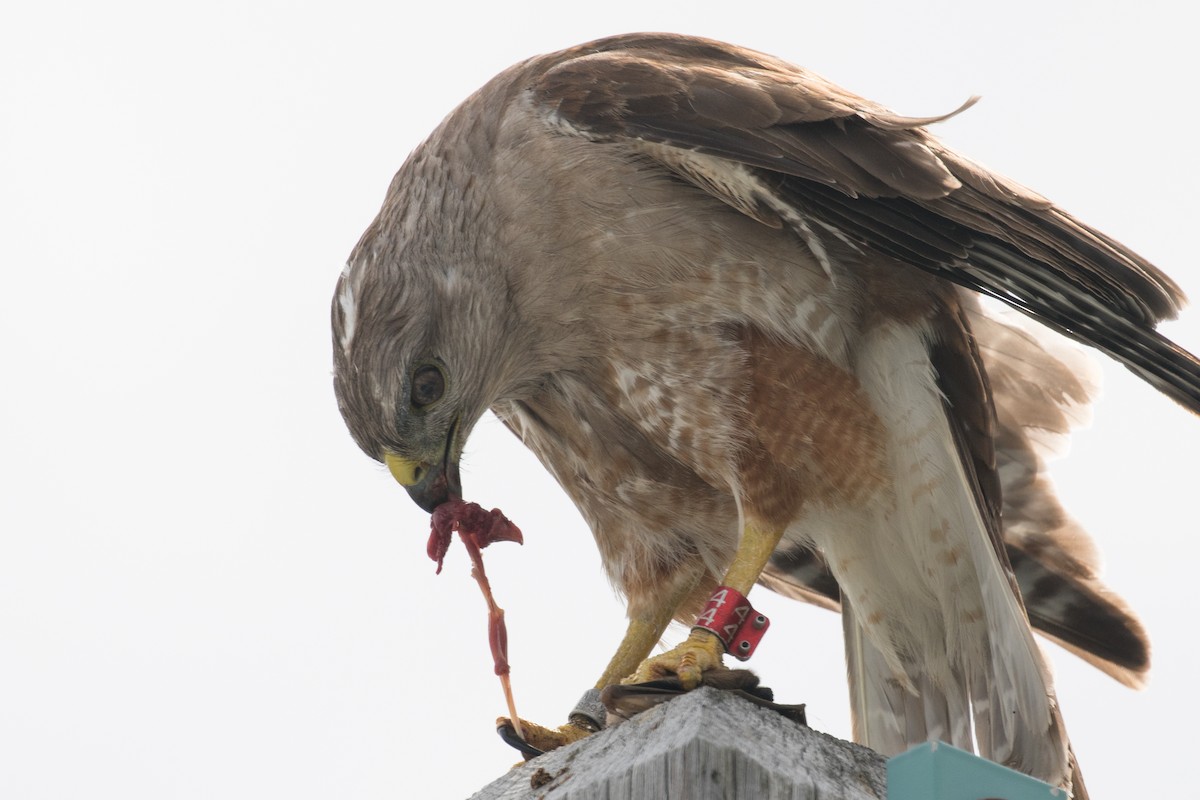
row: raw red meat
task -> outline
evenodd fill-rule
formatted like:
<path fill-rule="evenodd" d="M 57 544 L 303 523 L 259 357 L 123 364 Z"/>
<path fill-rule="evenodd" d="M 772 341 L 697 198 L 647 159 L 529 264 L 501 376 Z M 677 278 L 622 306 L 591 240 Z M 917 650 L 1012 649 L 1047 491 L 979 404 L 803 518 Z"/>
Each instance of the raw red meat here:
<path fill-rule="evenodd" d="M 437 562 L 437 573 L 441 571 L 444 558 L 450 546 L 453 532 L 457 531 L 473 564 L 472 575 L 479 585 L 488 607 L 488 637 L 496 674 L 500 678 L 514 729 L 519 737 L 525 738 L 516 712 L 509 679 L 510 670 L 507 655 L 507 635 L 503 609 L 496 604 L 483 565 L 481 550 L 493 542 L 508 541 L 523 544 L 522 532 L 497 509 L 487 511 L 477 504 L 454 498 L 437 507 L 431 516 L 431 531 L 427 546 L 428 557 Z"/>

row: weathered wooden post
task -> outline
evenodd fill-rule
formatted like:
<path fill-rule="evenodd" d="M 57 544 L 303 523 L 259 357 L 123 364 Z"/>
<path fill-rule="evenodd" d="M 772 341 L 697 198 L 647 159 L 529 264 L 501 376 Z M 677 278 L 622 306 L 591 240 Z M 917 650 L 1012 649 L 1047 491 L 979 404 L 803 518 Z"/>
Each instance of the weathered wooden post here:
<path fill-rule="evenodd" d="M 766 800 L 885 800 L 885 760 L 873 751 L 812 730 L 724 691 L 702 688 L 650 709 L 627 722 L 519 766 L 473 795 L 472 800 Z"/>

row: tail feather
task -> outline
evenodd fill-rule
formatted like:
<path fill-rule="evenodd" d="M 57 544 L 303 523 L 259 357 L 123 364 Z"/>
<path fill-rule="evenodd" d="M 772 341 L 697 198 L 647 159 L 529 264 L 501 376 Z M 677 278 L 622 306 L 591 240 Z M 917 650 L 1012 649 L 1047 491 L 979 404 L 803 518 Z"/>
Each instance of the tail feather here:
<path fill-rule="evenodd" d="M 1032 623 L 1044 634 L 1128 686 L 1143 686 L 1149 666 L 1149 642 L 1144 629 L 1129 607 L 1100 581 L 1101 558 L 1092 540 L 1059 503 L 1047 474 L 1046 462 L 1061 452 L 1071 429 L 1087 423 L 1090 403 L 1097 391 L 1098 374 L 1089 353 L 1054 334 L 1031 335 L 1022 317 L 1012 312 L 975 313 L 970 320 L 991 382 L 997 412 L 996 457 L 1003 490 L 1003 520 L 1005 545 Z"/>
<path fill-rule="evenodd" d="M 1104 585 L 1098 578 L 1080 576 L 1078 566 L 1064 571 L 1061 557 L 1050 559 L 1037 550 L 1027 550 L 1012 541 L 1006 541 L 1006 550 L 1017 579 L 1031 624 L 1038 633 L 1130 688 L 1139 689 L 1146 685 L 1150 662 L 1148 634 L 1136 616 L 1123 600 Z M 776 554 L 760 581 L 764 586 L 781 595 L 837 612 L 843 607 L 838 586 L 821 554 L 805 547 L 797 547 Z"/>
<path fill-rule="evenodd" d="M 1068 741 L 1058 708 L 1049 671 L 1035 642 L 1019 593 L 1013 591 L 1010 575 L 992 551 L 992 545 L 980 524 L 979 534 L 969 538 L 974 563 L 979 573 L 979 583 L 987 622 L 989 657 L 982 663 L 976 663 L 968 680 L 979 752 L 986 757 L 1057 785 L 1069 786 Z"/>
<path fill-rule="evenodd" d="M 964 324 L 954 329 L 915 335 L 901 326 L 881 326 L 861 348 L 855 372 L 889 436 L 890 498 L 875 506 L 859 528 L 815 532 L 814 541 L 827 556 L 844 591 L 843 610 L 855 716 L 868 744 L 894 754 L 915 743 L 915 737 L 945 736 L 970 747 L 973 741 L 982 756 L 1067 789 L 1071 781 L 1067 737 L 1057 710 L 1052 680 L 1034 638 L 1001 537 L 997 479 L 986 457 L 992 442 L 975 434 L 985 429 L 986 416 L 971 417 L 972 410 L 991 397 L 946 392 L 944 377 L 981 368 Z M 870 544 L 890 540 L 886 561 L 870 569 L 843 568 L 880 557 Z M 889 603 L 905 603 L 905 614 L 890 613 Z M 986 394 L 986 380 L 970 384 Z"/>
<path fill-rule="evenodd" d="M 910 690 L 890 676 L 886 661 L 864 633 L 852 608 L 845 602 L 842 613 L 847 669 L 851 700 L 853 733 L 855 740 L 883 753 L 899 753 L 926 741 L 943 741 L 965 750 L 973 750 L 969 704 L 961 693 L 953 690 L 960 684 L 951 683 L 948 693 L 924 675 L 917 676 Z"/>
<path fill-rule="evenodd" d="M 1025 601 L 1031 623 L 1039 633 L 1130 688 L 1140 689 L 1145 686 L 1150 663 L 1148 637 L 1141 623 L 1120 597 L 1105 588 L 1098 579 L 1066 574 L 1050 563 L 1039 560 L 1038 555 L 1009 544 L 1008 553 Z"/>
<path fill-rule="evenodd" d="M 1046 474 L 1046 461 L 1062 448 L 1070 429 L 1086 421 L 1095 386 L 1094 373 L 1079 352 L 1026 332 L 1013 318 L 995 319 L 967 305 L 979 355 L 991 383 L 996 412 L 994 433 L 995 473 L 1000 489 L 999 522 L 975 506 L 973 523 L 961 516 L 959 530 L 971 529 L 970 554 L 986 618 L 983 652 L 955 657 L 959 643 L 947 638 L 950 665 L 939 663 L 935 674 L 923 671 L 923 658 L 903 659 L 898 671 L 894 646 L 886 658 L 867 633 L 859 614 L 825 563 L 824 543 L 788 542 L 774 557 L 760 580 L 771 589 L 795 598 L 842 611 L 855 738 L 888 754 L 936 737 L 998 761 L 1070 788 L 1076 798 L 1086 798 L 1086 790 L 1068 740 L 1047 667 L 1032 636 L 1030 624 L 1128 686 L 1141 686 L 1149 663 L 1145 632 L 1126 605 L 1099 582 L 1099 556 L 1090 538 L 1063 509 Z M 947 449 L 929 449 L 908 465 L 915 470 L 933 469 L 928 476 L 966 470 L 950 483 L 962 486 L 977 481 L 970 458 L 953 458 Z M 889 392 L 901 391 L 906 376 L 893 374 L 875 388 L 886 401 Z M 898 494 L 911 498 L 908 470 L 899 469 Z M 941 513 L 953 513 L 953 492 L 934 503 Z M 896 363 L 916 363 L 916 353 L 892 350 Z M 900 396 L 889 406 L 894 409 L 921 407 Z M 955 430 L 960 450 L 971 445 Z M 1000 524 L 1004 543 L 996 540 Z"/>

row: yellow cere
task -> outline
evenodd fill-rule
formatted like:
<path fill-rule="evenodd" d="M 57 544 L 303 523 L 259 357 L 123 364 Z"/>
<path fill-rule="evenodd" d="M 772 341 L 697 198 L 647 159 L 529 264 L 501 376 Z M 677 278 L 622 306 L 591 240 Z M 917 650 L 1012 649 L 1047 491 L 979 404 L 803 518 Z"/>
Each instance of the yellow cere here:
<path fill-rule="evenodd" d="M 387 453 L 384 457 L 384 462 L 397 482 L 405 486 L 417 485 L 425 470 L 424 466 L 419 462 L 404 458 L 395 454 Z"/>

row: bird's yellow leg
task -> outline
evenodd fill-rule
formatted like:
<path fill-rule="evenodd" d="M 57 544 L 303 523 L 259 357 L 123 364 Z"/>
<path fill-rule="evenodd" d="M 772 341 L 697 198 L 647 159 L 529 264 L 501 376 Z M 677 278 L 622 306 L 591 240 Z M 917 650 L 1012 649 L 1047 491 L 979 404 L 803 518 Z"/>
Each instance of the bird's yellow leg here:
<path fill-rule="evenodd" d="M 721 666 L 725 646 L 715 634 L 700 628 L 694 628 L 686 640 L 671 650 L 643 661 L 625 683 L 637 683 L 659 679 L 668 674 L 675 674 L 685 689 L 689 690 L 698 686 L 705 671 Z M 746 595 L 758 579 L 782 536 L 782 530 L 748 521 L 732 563 L 724 576 L 722 584 Z"/>
<path fill-rule="evenodd" d="M 600 690 L 631 674 L 653 649 L 674 617 L 679 606 L 695 588 L 700 577 L 696 576 L 676 582 L 675 588 L 650 608 L 632 615 L 624 636 L 594 688 Z M 578 740 L 592 733 L 596 729 L 582 721 L 574 720 L 557 728 L 547 728 L 522 719 L 521 726 L 525 741 L 543 751 L 549 751 Z M 508 718 L 499 718 L 496 723 L 502 725 L 508 722 Z"/>
<path fill-rule="evenodd" d="M 632 616 L 624 636 L 615 653 L 594 687 L 598 689 L 617 683 L 632 675 L 661 639 L 667 627 L 675 616 L 680 605 L 691 593 L 699 582 L 697 578 L 683 581 L 657 605 L 645 611 Z"/>

